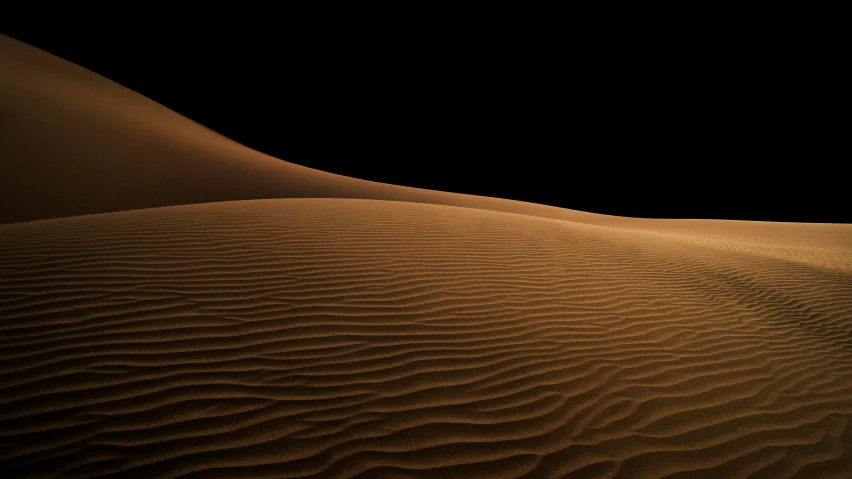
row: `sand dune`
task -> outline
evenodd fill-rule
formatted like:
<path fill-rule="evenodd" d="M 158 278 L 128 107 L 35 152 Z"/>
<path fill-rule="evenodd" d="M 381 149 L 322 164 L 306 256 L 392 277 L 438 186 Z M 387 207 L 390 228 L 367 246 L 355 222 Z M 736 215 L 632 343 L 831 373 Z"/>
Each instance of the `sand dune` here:
<path fill-rule="evenodd" d="M 380 199 L 454 205 L 569 219 L 601 216 L 527 203 L 409 188 L 355 179 L 318 171 L 282 161 L 245 147 L 99 75 L 0 34 L 0 158 L 0 223 L 4 223 L 154 207 L 218 201 L 294 197 L 330 197 Z M 287 141 L 287 132 L 282 130 L 282 143 Z"/>
<path fill-rule="evenodd" d="M 852 225 L 621 218 L 513 201 L 408 188 L 333 175 L 288 163 L 248 149 L 98 75 L 0 35 L 0 360 L 0 477 L 159 477 L 504 478 L 612 477 L 627 478 L 852 477 Z"/>
<path fill-rule="evenodd" d="M 0 36 L 0 159 L 0 224 L 143 208 L 234 200 L 302 197 L 376 199 L 466 207 L 623 228 L 650 229 L 682 235 L 731 239 L 732 235 L 749 242 L 760 241 L 770 244 L 795 245 L 804 240 L 832 247 L 842 245 L 852 248 L 852 226 L 712 221 L 659 221 L 615 217 L 509 200 L 419 189 L 355 179 L 306 168 L 252 150 L 210 130 L 126 88 L 85 69 L 6 36 Z M 584 178 L 566 178 L 566 189 Z M 282 130 L 282 142 L 288 138 Z"/>
<path fill-rule="evenodd" d="M 815 264 L 784 259 L 784 253 L 759 245 L 687 238 L 473 209 L 397 202 L 335 199 L 288 199 L 201 204 L 13 224 L 0 227 L 0 385 L 2 389 L 0 465 L 13 477 L 569 477 L 852 477 L 852 251 L 799 245 L 787 253 L 810 252 Z"/>

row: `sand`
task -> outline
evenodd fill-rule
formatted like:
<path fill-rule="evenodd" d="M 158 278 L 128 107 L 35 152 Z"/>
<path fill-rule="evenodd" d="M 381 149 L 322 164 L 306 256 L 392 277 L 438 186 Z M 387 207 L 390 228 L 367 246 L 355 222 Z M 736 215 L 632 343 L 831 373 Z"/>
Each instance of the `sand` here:
<path fill-rule="evenodd" d="M 93 73 L 5 37 L 0 37 L 0 205 L 0 415 L 0 472 L 3 477 L 332 477 L 392 478 L 687 477 L 852 477 L 852 225 L 835 225 L 621 218 L 510 201 L 386 185 L 310 170 L 251 151 Z"/>

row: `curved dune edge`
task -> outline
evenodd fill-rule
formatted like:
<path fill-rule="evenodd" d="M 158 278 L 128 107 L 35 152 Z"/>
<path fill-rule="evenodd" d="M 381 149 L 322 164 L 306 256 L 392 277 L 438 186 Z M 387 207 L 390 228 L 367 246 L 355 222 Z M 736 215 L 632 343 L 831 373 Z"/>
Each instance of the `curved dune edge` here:
<path fill-rule="evenodd" d="M 206 202 L 278 198 L 341 198 L 374 199 L 457 206 L 628 229 L 651 230 L 672 234 L 764 244 L 771 247 L 795 245 L 805 242 L 810 246 L 852 247 L 852 225 L 765 223 L 735 221 L 649 220 L 602 215 L 516 201 L 435 191 L 385 184 L 330 174 L 282 161 L 240 145 L 134 92 L 88 70 L 0 34 L 0 158 L 0 224 L 63 217 Z M 567 189 L 584 179 L 568 177 L 564 185 Z M 286 142 L 287 132 L 282 130 L 282 142 Z"/>
<path fill-rule="evenodd" d="M 329 199 L 293 199 L 202 204 L 0 225 L 0 470 L 8 477 L 436 477 L 726 477 L 851 477 L 852 469 L 852 250 L 819 245 L 767 246 L 620 229 L 463 208 L 396 202 Z"/>
<path fill-rule="evenodd" d="M 299 197 L 333 197 L 396 200 L 470 207 L 573 220 L 603 216 L 514 201 L 448 193 L 384 184 L 336 175 L 288 163 L 253 150 L 224 137 L 124 87 L 83 68 L 5 36 L 0 36 L 0 84 L 0 154 L 4 159 L 0 183 L 0 223 L 6 223 L 165 206 L 220 201 Z M 287 132 L 282 130 L 282 142 L 287 142 Z"/>

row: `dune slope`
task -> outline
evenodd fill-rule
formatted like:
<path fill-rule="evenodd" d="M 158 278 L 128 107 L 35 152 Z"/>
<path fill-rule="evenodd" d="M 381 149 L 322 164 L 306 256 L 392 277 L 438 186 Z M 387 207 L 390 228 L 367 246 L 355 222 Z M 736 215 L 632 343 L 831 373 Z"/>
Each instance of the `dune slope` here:
<path fill-rule="evenodd" d="M 852 252 L 843 233 L 767 247 L 765 242 L 632 230 L 473 209 L 398 202 L 337 199 L 288 199 L 199 204 L 0 225 L 0 469 L 6 477 L 466 477 L 725 477 L 852 477 Z"/>
<path fill-rule="evenodd" d="M 298 197 L 375 199 L 467 207 L 622 228 L 646 229 L 696 237 L 700 242 L 708 237 L 764 243 L 768 246 L 795 246 L 803 241 L 828 247 L 852 246 L 852 225 L 813 225 L 719 221 L 681 221 L 620 218 L 510 200 L 419 189 L 355 179 L 302 167 L 252 150 L 206 128 L 149 99 L 88 70 L 0 34 L 0 204 L 0 224 L 135 209 L 219 201 Z M 567 176 L 564 187 L 571 188 L 584 178 Z M 287 131 L 281 131 L 281 142 L 287 144 Z"/>
<path fill-rule="evenodd" d="M 0 224 L 5 223 L 153 207 L 231 200 L 300 197 L 367 198 L 455 205 L 573 219 L 599 216 L 527 203 L 417 189 L 356 179 L 314 170 L 280 160 L 245 147 L 95 73 L 0 34 L 0 168 Z M 288 132 L 281 131 L 281 142 L 286 145 Z"/>

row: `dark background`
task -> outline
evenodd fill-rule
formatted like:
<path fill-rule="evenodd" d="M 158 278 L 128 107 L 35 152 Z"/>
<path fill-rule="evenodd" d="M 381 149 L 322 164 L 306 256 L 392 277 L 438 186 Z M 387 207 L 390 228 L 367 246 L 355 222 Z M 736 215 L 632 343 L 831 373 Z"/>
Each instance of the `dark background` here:
<path fill-rule="evenodd" d="M 245 145 L 284 160 L 327 171 L 377 181 L 449 191 L 515 199 L 601 213 L 630 216 L 825 222 L 852 222 L 848 198 L 849 180 L 843 170 L 850 158 L 841 123 L 849 117 L 840 90 L 844 58 L 831 53 L 836 40 L 799 12 L 711 11 L 705 8 L 625 11 L 601 5 L 596 11 L 443 15 L 395 12 L 340 12 L 309 15 L 259 13 L 167 22 L 164 15 L 141 19 L 131 13 L 112 21 L 67 22 L 48 26 L 37 22 L 5 21 L 2 32 L 95 71 Z"/>

